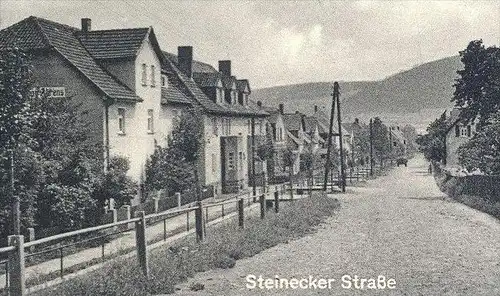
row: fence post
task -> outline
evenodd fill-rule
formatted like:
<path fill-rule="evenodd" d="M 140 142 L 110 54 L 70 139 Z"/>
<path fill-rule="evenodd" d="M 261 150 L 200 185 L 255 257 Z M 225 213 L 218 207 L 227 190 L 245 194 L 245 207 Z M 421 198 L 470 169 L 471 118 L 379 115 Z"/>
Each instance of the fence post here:
<path fill-rule="evenodd" d="M 260 206 L 260 218 L 263 219 L 265 218 L 265 206 L 266 208 L 265 201 L 265 195 L 263 194 L 259 196 Z"/>
<path fill-rule="evenodd" d="M 180 208 L 182 204 L 181 200 L 181 196 L 180 192 L 175 192 L 175 197 L 177 201 L 177 207 Z"/>
<path fill-rule="evenodd" d="M 204 238 L 203 231 L 203 212 L 202 214 L 203 209 L 202 204 L 199 200 L 197 203 L 197 207 L 195 210 L 195 222 L 196 234 L 196 238 L 197 242 L 201 242 Z"/>
<path fill-rule="evenodd" d="M 149 269 L 147 255 L 146 229 L 146 224 L 145 213 L 144 211 L 140 211 L 135 213 L 135 217 L 140 218 L 140 220 L 136 222 L 135 226 L 136 238 L 136 246 L 138 258 L 141 268 L 146 278 L 149 278 Z"/>
<path fill-rule="evenodd" d="M 241 197 L 238 201 L 238 215 L 239 227 L 244 228 L 244 199 L 242 198 Z"/>
<path fill-rule="evenodd" d="M 280 192 L 276 191 L 274 193 L 274 200 L 275 206 L 274 204 L 275 212 L 276 213 L 280 212 L 279 211 L 279 193 Z"/>
<path fill-rule="evenodd" d="M 153 211 L 154 213 L 158 213 L 159 205 L 159 198 L 153 198 L 153 209 L 154 207 Z"/>
<path fill-rule="evenodd" d="M 34 241 L 35 239 L 35 232 L 34 228 L 30 227 L 31 228 L 27 228 L 28 234 L 28 242 Z M 32 246 L 29 248 L 29 252 L 32 253 L 34 252 L 35 248 L 36 247 Z"/>
<path fill-rule="evenodd" d="M 8 237 L 8 242 L 9 246 L 15 246 L 16 250 L 10 252 L 8 257 L 9 267 L 9 276 L 10 280 L 9 289 L 10 295 L 22 296 L 26 295 L 25 290 L 25 265 L 24 242 L 24 236 L 20 235 L 12 235 Z"/>

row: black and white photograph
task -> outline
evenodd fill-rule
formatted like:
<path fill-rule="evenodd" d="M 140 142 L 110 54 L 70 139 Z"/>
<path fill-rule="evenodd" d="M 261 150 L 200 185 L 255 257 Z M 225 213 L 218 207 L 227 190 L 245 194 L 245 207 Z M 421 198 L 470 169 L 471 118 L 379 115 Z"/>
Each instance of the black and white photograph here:
<path fill-rule="evenodd" d="M 0 0 L 0 295 L 13 296 L 140 296 L 365 295 L 500 296 L 500 0 L 365 0 L 361 1 L 297 0 Z"/>

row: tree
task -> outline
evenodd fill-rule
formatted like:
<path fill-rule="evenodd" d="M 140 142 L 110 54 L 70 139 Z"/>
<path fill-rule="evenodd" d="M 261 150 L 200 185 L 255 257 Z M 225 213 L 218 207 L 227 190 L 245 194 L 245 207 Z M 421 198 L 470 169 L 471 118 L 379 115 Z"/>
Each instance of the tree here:
<path fill-rule="evenodd" d="M 487 123 L 467 142 L 458 148 L 459 161 L 460 165 L 470 171 L 480 170 L 483 173 L 490 175 L 500 175 L 500 111 L 495 112 L 497 113 L 491 115 Z"/>
<path fill-rule="evenodd" d="M 370 152 L 370 143 L 369 126 L 365 124 L 360 123 L 357 121 L 355 121 L 353 128 L 354 133 L 352 154 L 353 164 L 357 164 L 364 165 L 365 163 L 364 159 Z"/>
<path fill-rule="evenodd" d="M 446 160 L 446 149 L 445 144 L 448 127 L 446 119 L 446 113 L 444 112 L 441 116 L 431 123 L 427 128 L 427 134 L 417 136 L 416 142 L 419 146 L 419 150 L 423 153 L 425 158 L 430 161 L 441 162 Z"/>
<path fill-rule="evenodd" d="M 26 161 L 18 159 L 20 155 L 31 149 L 32 142 L 30 137 L 30 133 L 33 122 L 37 120 L 39 113 L 34 111 L 30 104 L 30 93 L 32 82 L 32 72 L 28 57 L 17 48 L 0 52 L 0 143 L 1 179 L 0 189 L 1 205 L 3 209 L 0 219 L 4 234 L 13 225 L 14 234 L 20 234 L 22 224 L 32 224 L 34 210 L 33 193 L 36 192 L 37 179 L 35 177 L 26 184 L 15 180 L 16 168 L 18 173 L 25 171 L 29 174 L 28 168 L 37 168 L 36 157 Z M 12 214 L 12 225 L 8 221 L 9 214 Z M 19 214 L 24 209 L 25 215 Z M 20 174 L 23 178 L 27 176 Z M 12 207 L 9 211 L 10 204 Z"/>
<path fill-rule="evenodd" d="M 10 151 L 14 149 L 15 192 L 20 201 L 22 228 L 31 227 L 59 227 L 62 231 L 91 225 L 97 223 L 98 200 L 96 200 L 96 190 L 104 179 L 102 143 L 96 143 L 94 139 L 90 138 L 91 130 L 86 118 L 86 112 L 70 98 L 56 98 L 43 95 L 31 81 L 31 65 L 28 57 L 18 50 L 1 52 L 0 67 L 0 152 L 0 233 L 4 237 L 11 228 L 7 218 L 11 211 L 9 204 L 11 200 L 10 187 Z"/>
<path fill-rule="evenodd" d="M 464 69 L 457 71 L 459 77 L 454 84 L 455 90 L 452 100 L 456 106 L 461 108 L 461 120 L 464 122 L 469 122 L 477 117 L 479 121 L 477 126 L 481 127 L 487 123 L 490 117 L 500 109 L 500 49 L 496 47 L 484 47 L 482 40 L 475 40 L 470 42 L 466 49 L 460 52 L 461 60 L 464 65 Z"/>
<path fill-rule="evenodd" d="M 388 128 L 384 125 L 382 121 L 379 117 L 375 117 L 372 124 L 372 131 L 373 151 L 375 158 L 378 158 L 381 166 L 387 158 L 389 154 L 390 150 L 390 146 L 388 132 L 389 132 Z"/>
<path fill-rule="evenodd" d="M 198 161 L 202 142 L 202 126 L 199 118 L 201 118 L 196 110 L 186 110 L 181 116 L 167 140 L 167 147 L 163 147 L 157 146 L 155 151 L 146 164 L 146 179 L 145 183 L 147 190 L 156 190 L 167 189 L 169 196 L 175 192 L 181 192 L 190 189 L 197 190 L 200 197 L 201 193 L 199 188 L 198 167 Z"/>
<path fill-rule="evenodd" d="M 413 154 L 417 149 L 415 145 L 415 142 L 417 137 L 417 133 L 415 127 L 411 125 L 407 124 L 402 128 L 402 132 L 404 137 L 406 141 L 407 152 Z"/>

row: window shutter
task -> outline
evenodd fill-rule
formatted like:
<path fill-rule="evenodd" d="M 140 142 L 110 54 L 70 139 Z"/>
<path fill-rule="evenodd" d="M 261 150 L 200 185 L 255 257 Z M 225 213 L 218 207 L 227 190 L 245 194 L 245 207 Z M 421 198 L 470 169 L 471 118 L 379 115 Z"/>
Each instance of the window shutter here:
<path fill-rule="evenodd" d="M 471 137 L 471 127 L 469 124 L 467 127 L 467 136 L 470 137 Z"/>
<path fill-rule="evenodd" d="M 460 135 L 460 129 L 459 125 L 455 125 L 455 137 L 459 137 Z"/>

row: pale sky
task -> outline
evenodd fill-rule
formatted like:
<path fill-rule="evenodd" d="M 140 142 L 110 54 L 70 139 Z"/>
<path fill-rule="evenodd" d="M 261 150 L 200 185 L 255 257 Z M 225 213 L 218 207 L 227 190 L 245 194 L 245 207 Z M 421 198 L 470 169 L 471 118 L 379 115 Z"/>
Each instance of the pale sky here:
<path fill-rule="evenodd" d="M 146 1 L 130 0 L 108 1 L 20 1 L 0 0 L 0 29 L 32 15 L 79 27 L 82 16 L 92 18 L 92 30 L 152 26 L 163 49 L 175 54 L 179 45 L 193 45 L 195 59 L 210 63 L 217 67 L 217 60 L 232 59 L 233 73 L 240 78 L 249 78 L 252 88 L 316 81 L 331 81 L 376 80 L 423 63 L 456 54 L 467 46 L 470 40 L 482 38 L 487 45 L 500 45 L 500 1 L 335 1 L 191 1 Z"/>

